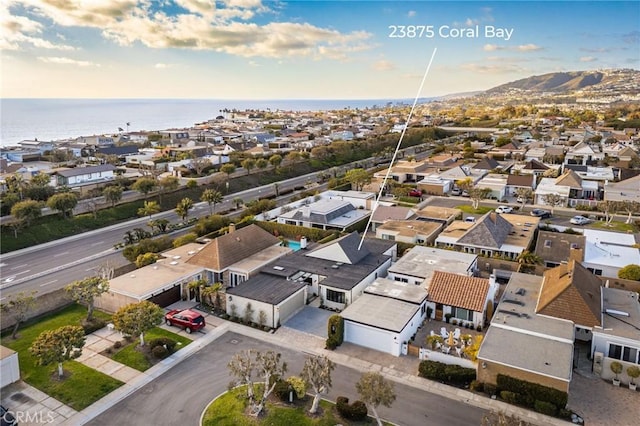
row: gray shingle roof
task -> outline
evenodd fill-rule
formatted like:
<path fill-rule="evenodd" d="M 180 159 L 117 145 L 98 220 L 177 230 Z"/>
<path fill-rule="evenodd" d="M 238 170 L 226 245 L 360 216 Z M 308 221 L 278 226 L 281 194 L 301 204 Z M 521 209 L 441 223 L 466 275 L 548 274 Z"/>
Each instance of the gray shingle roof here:
<path fill-rule="evenodd" d="M 93 166 L 84 167 L 80 167 L 66 170 L 62 170 L 55 172 L 59 175 L 65 177 L 81 176 L 86 174 L 102 172 L 115 170 L 115 166 L 108 164 Z"/>
<path fill-rule="evenodd" d="M 304 282 L 290 281 L 285 278 L 265 273 L 260 273 L 239 285 L 225 290 L 228 295 L 235 295 L 253 300 L 275 305 L 280 303 L 306 286 Z"/>
<path fill-rule="evenodd" d="M 471 245 L 487 247 L 499 248 L 503 245 L 513 226 L 498 214 L 494 212 L 490 212 L 480 219 L 478 223 L 467 231 L 458 241 L 458 244 L 467 245 Z"/>

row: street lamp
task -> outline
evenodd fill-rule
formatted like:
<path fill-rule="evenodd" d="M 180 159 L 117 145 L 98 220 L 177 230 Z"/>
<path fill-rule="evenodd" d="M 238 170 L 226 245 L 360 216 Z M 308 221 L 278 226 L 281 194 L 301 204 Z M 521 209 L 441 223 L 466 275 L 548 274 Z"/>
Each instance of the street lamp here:
<path fill-rule="evenodd" d="M 226 193 L 229 194 L 229 183 L 227 180 L 226 185 Z"/>

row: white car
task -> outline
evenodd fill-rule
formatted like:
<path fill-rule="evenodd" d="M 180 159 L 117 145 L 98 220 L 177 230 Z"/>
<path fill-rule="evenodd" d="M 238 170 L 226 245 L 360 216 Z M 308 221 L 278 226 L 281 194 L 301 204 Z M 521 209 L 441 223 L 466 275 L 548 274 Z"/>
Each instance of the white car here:
<path fill-rule="evenodd" d="M 576 215 L 578 216 L 575 216 L 570 219 L 570 223 L 576 225 L 584 225 L 589 223 L 590 221 L 590 219 L 580 215 Z"/>
<path fill-rule="evenodd" d="M 511 213 L 513 212 L 513 208 L 508 206 L 498 206 L 495 211 L 499 214 L 506 213 Z"/>

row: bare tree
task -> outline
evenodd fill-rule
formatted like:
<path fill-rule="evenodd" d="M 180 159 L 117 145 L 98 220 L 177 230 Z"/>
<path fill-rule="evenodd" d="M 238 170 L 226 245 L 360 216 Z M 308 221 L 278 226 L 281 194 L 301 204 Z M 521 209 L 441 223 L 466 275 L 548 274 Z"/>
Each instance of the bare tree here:
<path fill-rule="evenodd" d="M 362 374 L 361 379 L 356 383 L 356 389 L 362 401 L 366 404 L 370 406 L 379 426 L 383 426 L 381 420 L 377 411 L 377 407 L 381 405 L 388 407 L 395 401 L 396 397 L 393 384 L 385 380 L 381 374 L 377 372 L 370 372 Z"/>
<path fill-rule="evenodd" d="M 558 194 L 556 193 L 551 193 L 549 194 L 544 194 L 542 197 L 543 202 L 551 207 L 551 212 L 553 215 L 554 211 L 554 208 L 563 204 L 565 199 Z"/>
<path fill-rule="evenodd" d="M 335 364 L 325 356 L 324 357 L 314 356 L 306 359 L 302 372 L 300 376 L 314 391 L 314 399 L 309 413 L 314 414 L 317 412 L 320 400 L 321 394 L 325 393 L 332 387 L 331 373 L 335 368 Z"/>
<path fill-rule="evenodd" d="M 232 358 L 228 365 L 231 374 L 236 378 L 235 382 L 230 383 L 230 387 L 238 385 L 246 385 L 247 389 L 247 398 L 251 406 L 251 415 L 258 417 L 263 410 L 268 397 L 273 391 L 277 383 L 274 377 L 283 377 L 287 370 L 287 364 L 281 361 L 281 354 L 271 351 L 261 352 L 251 349 L 242 352 L 236 353 Z M 261 379 L 256 384 L 253 377 L 255 373 Z M 255 386 L 259 384 L 262 386 Z"/>
<path fill-rule="evenodd" d="M 16 322 L 10 338 L 15 339 L 19 326 L 26 318 L 28 312 L 35 306 L 36 302 L 35 294 L 38 292 L 34 291 L 28 294 L 24 292 L 20 292 L 16 294 L 8 296 L 8 302 L 0 305 L 1 310 L 7 312 L 12 313 Z"/>

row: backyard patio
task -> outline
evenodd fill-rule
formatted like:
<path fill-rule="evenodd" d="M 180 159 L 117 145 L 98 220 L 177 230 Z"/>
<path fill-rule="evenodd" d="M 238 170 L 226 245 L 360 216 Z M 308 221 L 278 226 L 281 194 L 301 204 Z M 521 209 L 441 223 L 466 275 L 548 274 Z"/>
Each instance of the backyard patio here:
<path fill-rule="evenodd" d="M 468 359 L 468 356 L 464 352 L 464 348 L 473 344 L 476 340 L 476 336 L 484 336 L 484 332 L 479 332 L 475 329 L 471 328 L 467 328 L 459 324 L 448 323 L 444 321 L 430 320 L 425 320 L 417 332 L 414 339 L 410 342 L 408 353 L 409 355 L 418 356 L 420 347 L 430 350 L 440 351 L 445 354 Z M 435 340 L 433 347 L 427 339 L 432 335 L 441 337 L 429 340 Z"/>

